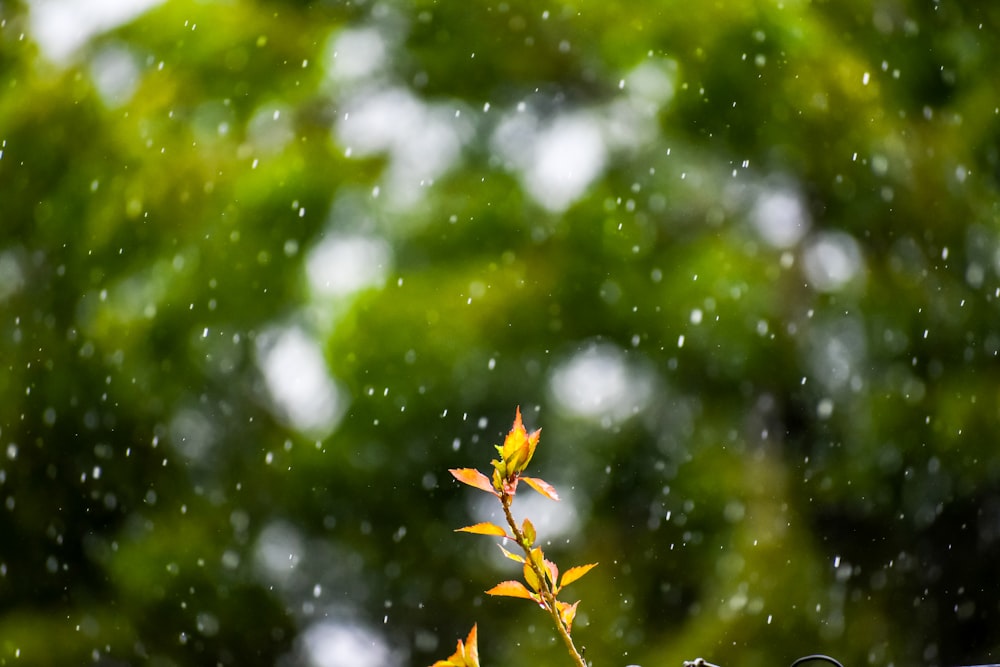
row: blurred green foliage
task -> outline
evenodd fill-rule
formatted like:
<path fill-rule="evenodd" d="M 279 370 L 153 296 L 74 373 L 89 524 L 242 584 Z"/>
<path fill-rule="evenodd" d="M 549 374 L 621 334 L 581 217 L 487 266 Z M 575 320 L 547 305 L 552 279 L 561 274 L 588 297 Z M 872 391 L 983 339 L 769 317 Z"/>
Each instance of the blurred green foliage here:
<path fill-rule="evenodd" d="M 675 665 L 699 655 L 724 666 L 775 667 L 806 653 L 828 652 L 850 665 L 954 665 L 996 661 L 1000 646 L 1000 396 L 997 385 L 1000 344 L 1000 83 L 996 77 L 1000 5 L 929 2 L 528 3 L 166 1 L 64 53 L 45 36 L 42 3 L 0 3 L 0 664 L 425 665 L 447 655 L 476 620 L 485 664 L 564 665 L 560 647 L 536 609 L 481 594 L 511 570 L 492 545 L 450 532 L 486 511 L 447 475 L 447 467 L 485 467 L 519 404 L 529 428 L 545 427 L 545 444 L 531 466 L 566 496 L 560 505 L 526 507 L 559 563 L 602 562 L 573 592 L 582 599 L 574 635 L 595 665 Z"/>

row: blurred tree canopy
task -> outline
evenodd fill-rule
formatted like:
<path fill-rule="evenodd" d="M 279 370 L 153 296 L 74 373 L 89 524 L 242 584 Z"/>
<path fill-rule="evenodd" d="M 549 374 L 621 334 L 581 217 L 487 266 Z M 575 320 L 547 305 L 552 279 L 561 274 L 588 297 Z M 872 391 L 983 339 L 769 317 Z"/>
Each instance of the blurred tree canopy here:
<path fill-rule="evenodd" d="M 726 667 L 775 667 L 817 651 L 857 666 L 995 663 L 1000 655 L 1000 363 L 1000 39 L 1000 4 L 901 1 L 860 2 L 448 2 L 259 0 L 142 2 L 128 20 L 98 21 L 99 3 L 0 2 L 0 664 L 425 665 L 445 656 L 478 620 L 484 664 L 565 665 L 565 657 L 538 609 L 481 593 L 512 570 L 489 541 L 450 532 L 488 511 L 447 475 L 447 467 L 485 467 L 520 404 L 529 428 L 545 427 L 533 470 L 559 487 L 563 500 L 524 503 L 559 563 L 602 563 L 572 590 L 582 601 L 574 633 L 594 665 L 674 665 L 699 655 Z"/>

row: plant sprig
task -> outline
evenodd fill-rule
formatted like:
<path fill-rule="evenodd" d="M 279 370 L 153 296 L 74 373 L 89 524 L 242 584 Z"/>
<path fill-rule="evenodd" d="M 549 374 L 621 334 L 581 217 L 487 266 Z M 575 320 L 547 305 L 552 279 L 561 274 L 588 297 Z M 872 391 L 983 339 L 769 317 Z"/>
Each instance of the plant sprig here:
<path fill-rule="evenodd" d="M 524 582 L 513 580 L 503 581 L 487 591 L 489 595 L 531 599 L 550 615 L 561 639 L 578 667 L 588 667 L 573 641 L 571 633 L 579 602 L 568 603 L 557 598 L 564 587 L 578 580 L 598 564 L 594 563 L 573 567 L 560 574 L 555 563 L 545 558 L 542 548 L 536 544 L 538 532 L 527 517 L 519 526 L 510 509 L 519 484 L 522 480 L 540 494 L 557 502 L 559 497 L 554 487 L 543 479 L 523 475 L 533 456 L 540 438 L 540 429 L 529 434 L 523 426 L 521 414 L 517 407 L 514 423 L 502 445 L 495 446 L 501 458 L 492 460 L 493 471 L 490 477 L 472 468 L 450 469 L 450 473 L 459 481 L 492 495 L 500 500 L 509 530 L 488 521 L 460 528 L 455 531 L 501 537 L 514 542 L 520 547 L 524 555 L 509 551 L 502 544 L 498 545 L 506 557 L 521 564 Z M 479 667 L 477 626 L 474 625 L 465 642 L 459 640 L 456 652 L 447 660 L 439 660 L 431 667 Z"/>

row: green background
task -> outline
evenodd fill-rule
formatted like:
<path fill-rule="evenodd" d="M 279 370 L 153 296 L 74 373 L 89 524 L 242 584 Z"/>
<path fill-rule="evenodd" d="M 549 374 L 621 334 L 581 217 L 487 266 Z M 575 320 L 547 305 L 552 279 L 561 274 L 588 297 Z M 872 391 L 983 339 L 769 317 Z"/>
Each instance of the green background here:
<path fill-rule="evenodd" d="M 448 467 L 486 468 L 520 404 L 528 428 L 544 428 L 530 473 L 552 482 L 565 498 L 555 505 L 523 488 L 516 513 L 533 517 L 548 554 L 563 566 L 600 561 L 566 596 L 582 600 L 574 634 L 595 666 L 674 665 L 700 655 L 725 667 L 778 667 L 805 653 L 829 652 L 850 667 L 961 665 L 1000 659 L 1000 198 L 1000 4 L 944 2 L 440 2 L 168 1 L 62 55 L 46 52 L 24 1 L 0 0 L 0 664 L 310 665 L 426 665 L 446 656 L 477 621 L 484 665 L 568 665 L 543 614 L 525 601 L 485 597 L 483 590 L 519 572 L 488 539 L 451 530 L 489 517 L 489 497 L 450 479 Z"/>

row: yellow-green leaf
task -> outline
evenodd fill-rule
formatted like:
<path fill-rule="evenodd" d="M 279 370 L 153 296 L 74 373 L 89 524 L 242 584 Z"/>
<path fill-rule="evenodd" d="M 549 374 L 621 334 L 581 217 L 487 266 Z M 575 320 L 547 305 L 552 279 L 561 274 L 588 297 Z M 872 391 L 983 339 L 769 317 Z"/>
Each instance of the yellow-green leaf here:
<path fill-rule="evenodd" d="M 523 566 L 523 575 L 529 587 L 536 592 L 541 591 L 541 583 L 529 563 L 525 562 Z"/>
<path fill-rule="evenodd" d="M 540 437 L 540 428 L 529 435 L 523 425 L 520 410 L 518 406 L 512 428 L 506 437 L 502 449 L 502 456 L 507 465 L 506 475 L 516 475 L 523 471 L 531 460 Z"/>
<path fill-rule="evenodd" d="M 522 525 L 522 531 L 527 547 L 529 548 L 535 544 L 536 534 L 535 528 L 529 519 L 525 518 Z"/>
<path fill-rule="evenodd" d="M 503 528 L 495 524 L 488 522 L 484 522 L 457 529 L 453 532 L 465 532 L 486 535 L 492 535 L 505 537 L 509 537 Z"/>
<path fill-rule="evenodd" d="M 560 500 L 558 494 L 553 486 L 547 482 L 539 478 L 529 477 L 520 477 L 520 479 L 530 485 L 535 491 L 552 500 L 556 501 Z"/>
<path fill-rule="evenodd" d="M 518 405 L 512 428 L 508 433 L 501 449 L 501 455 L 505 460 L 510 461 L 517 451 L 527 440 L 527 435 L 522 423 L 522 416 Z"/>
<path fill-rule="evenodd" d="M 566 586 L 581 578 L 592 569 L 596 567 L 597 563 L 594 563 L 573 567 L 564 572 L 561 582 L 561 586 Z"/>
<path fill-rule="evenodd" d="M 525 559 L 521 556 L 517 554 L 511 552 L 504 548 L 502 545 L 498 544 L 498 546 L 507 558 L 515 561 L 520 563 L 524 563 Z"/>

